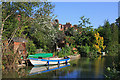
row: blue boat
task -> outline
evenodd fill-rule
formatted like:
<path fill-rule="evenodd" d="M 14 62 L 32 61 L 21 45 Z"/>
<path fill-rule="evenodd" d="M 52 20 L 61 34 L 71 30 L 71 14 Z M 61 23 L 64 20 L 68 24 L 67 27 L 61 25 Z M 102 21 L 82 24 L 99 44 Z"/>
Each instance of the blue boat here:
<path fill-rule="evenodd" d="M 49 58 L 42 59 L 34 58 L 29 58 L 30 61 L 32 65 L 36 66 L 39 65 L 46 65 L 57 64 L 66 63 L 70 61 L 70 58 L 66 57 L 68 58 L 56 58 L 53 57 Z"/>

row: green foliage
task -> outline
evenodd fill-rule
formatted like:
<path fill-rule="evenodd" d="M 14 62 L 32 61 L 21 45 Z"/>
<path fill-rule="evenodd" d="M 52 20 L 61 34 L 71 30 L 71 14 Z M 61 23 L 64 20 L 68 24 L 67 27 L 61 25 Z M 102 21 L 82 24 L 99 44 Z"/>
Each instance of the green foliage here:
<path fill-rule="evenodd" d="M 118 39 L 120 45 L 120 17 L 116 19 L 116 24 L 118 28 L 118 37 L 119 41 Z"/>
<path fill-rule="evenodd" d="M 46 46 L 51 49 L 54 46 L 56 38 L 55 31 L 54 27 L 53 29 L 52 26 L 51 22 L 52 20 L 54 15 L 52 14 L 54 6 L 54 5 L 49 2 L 17 2 L 2 2 L 2 19 L 3 29 L 3 31 L 1 27 L 1 29 L 3 37 L 7 39 L 11 39 L 15 37 L 22 37 L 29 40 L 28 41 L 27 46 L 28 54 L 35 54 L 36 48 L 44 48 L 44 46 Z M 12 56 L 15 56 L 14 58 L 17 59 L 16 57 L 15 54 L 12 54 Z M 7 57 L 6 60 L 8 60 Z M 9 66 L 11 65 L 6 65 Z"/>
<path fill-rule="evenodd" d="M 33 15 L 32 11 L 33 13 L 34 7 L 35 7 L 41 4 L 42 3 L 38 3 L 26 2 L 19 2 L 21 3 L 13 2 L 2 2 L 2 13 L 3 17 L 2 15 L 3 21 L 2 25 L 3 24 L 4 24 L 3 29 L 3 36 L 7 38 L 11 38 L 12 35 L 16 33 L 15 30 L 17 28 L 25 24 L 22 24 L 29 19 L 25 17 L 28 17 Z M 18 19 L 18 15 L 20 15 L 22 16 L 19 16 L 19 20 Z M 23 16 L 24 14 L 24 18 L 23 20 Z M 20 20 L 20 22 L 18 21 Z M 28 25 L 27 23 L 26 25 Z"/>
<path fill-rule="evenodd" d="M 92 28 L 92 26 L 90 26 L 89 17 L 88 19 L 86 18 L 83 17 L 85 16 L 81 17 L 81 21 L 78 22 L 80 22 L 78 26 L 77 36 L 75 36 L 75 42 L 78 46 L 77 47 L 79 52 L 82 56 L 86 56 L 90 54 L 89 53 L 94 51 L 93 44 L 94 46 L 95 42 L 94 32 Z"/>
<path fill-rule="evenodd" d="M 53 50 L 55 49 L 55 45 L 57 41 L 58 32 L 57 31 L 53 26 L 51 20 L 52 22 L 53 16 L 54 18 L 53 11 L 54 5 L 53 5 L 49 2 L 44 2 L 39 8 L 35 14 L 35 16 L 33 20 L 33 22 L 30 33 L 30 37 L 34 43 L 35 43 L 37 48 L 41 48 L 45 50 L 43 51 L 48 51 Z"/>
<path fill-rule="evenodd" d="M 74 28 L 68 28 L 65 32 L 66 36 L 65 39 L 66 43 L 70 43 L 68 44 L 72 45 L 77 48 L 77 49 L 82 56 L 86 56 L 91 52 L 94 50 L 93 47 L 93 45 L 95 42 L 94 32 L 91 25 L 90 24 L 92 23 L 89 22 L 89 18 L 85 18 L 84 16 L 80 18 L 81 20 L 80 19 L 79 24 L 77 28 L 77 31 L 74 30 Z"/>
<path fill-rule="evenodd" d="M 85 16 L 81 17 L 81 20 L 78 26 L 79 27 L 81 28 L 80 32 L 78 29 L 78 33 L 76 37 L 75 36 L 76 42 L 77 44 L 85 46 L 87 44 L 88 45 L 92 45 L 90 44 L 94 42 L 94 35 L 92 27 L 91 29 L 92 25 L 91 27 L 90 24 L 89 19 L 85 18 L 83 17 Z M 83 22 L 83 23 L 82 24 L 82 22 Z M 82 27 L 83 27 L 83 28 L 82 29 Z"/>
<path fill-rule="evenodd" d="M 114 23 L 110 24 L 109 21 L 105 21 L 104 25 L 99 27 L 98 30 L 99 34 L 100 32 L 100 37 L 101 35 L 104 39 L 104 43 L 106 47 L 105 49 L 106 53 L 108 51 L 109 54 L 112 55 L 116 55 L 118 52 L 118 42 L 119 44 L 118 35 L 119 35 L 118 30 L 118 26 Z"/>
<path fill-rule="evenodd" d="M 17 27 L 19 22 L 18 20 L 14 19 L 15 15 L 13 15 L 8 19 L 7 19 L 4 25 L 4 27 L 3 31 L 4 29 L 3 33 L 3 37 L 8 38 L 6 39 L 10 38 L 13 32 Z"/>
<path fill-rule="evenodd" d="M 112 45 L 112 34 L 110 24 L 108 20 L 106 20 L 104 24 L 105 25 L 101 27 L 103 28 L 99 27 L 98 29 L 99 29 L 98 33 L 99 31 L 101 37 L 102 36 L 104 38 L 104 42 L 105 46 L 106 46 L 105 51 L 109 51 L 113 48 L 111 47 Z"/>
<path fill-rule="evenodd" d="M 118 37 L 118 27 L 113 23 L 112 25 L 111 23 L 111 28 L 112 36 L 111 34 L 112 38 L 112 42 L 110 43 L 112 43 L 111 47 L 112 47 L 110 52 L 112 53 L 116 53 L 117 55 L 118 51 L 118 42 L 119 44 Z"/>
<path fill-rule="evenodd" d="M 106 68 L 108 69 L 106 69 L 108 74 L 104 76 L 109 80 L 111 80 L 111 78 L 115 80 L 119 80 L 120 76 L 119 78 L 119 74 L 120 72 L 118 71 L 114 68 L 113 69 L 109 67 Z"/>
<path fill-rule="evenodd" d="M 54 23 L 56 24 L 52 26 L 57 30 L 59 30 L 59 23 Z"/>
<path fill-rule="evenodd" d="M 43 49 L 44 52 L 46 52 L 50 49 L 45 45 Z"/>
<path fill-rule="evenodd" d="M 78 50 L 81 55 L 81 56 L 85 57 L 89 55 L 90 51 L 90 46 L 86 45 L 84 46 L 80 45 L 82 46 L 78 46 Z"/>
<path fill-rule="evenodd" d="M 68 47 L 67 45 L 60 50 L 62 51 L 57 52 L 58 57 L 63 57 L 68 56 L 73 54 L 72 49 L 72 47 Z"/>
<path fill-rule="evenodd" d="M 103 38 L 104 36 L 104 42 L 106 46 L 106 49 L 109 50 L 111 49 L 109 48 L 111 45 L 112 40 L 111 39 L 111 31 L 110 24 L 107 20 L 104 24 L 103 29 L 104 27 L 103 34 L 104 32 Z"/>
<path fill-rule="evenodd" d="M 108 74 L 106 76 L 107 79 L 112 79 L 110 78 L 115 79 L 116 79 L 116 80 L 120 78 L 119 76 L 120 70 L 119 71 L 120 63 L 120 53 L 119 49 L 120 51 L 119 38 L 119 26 L 118 28 L 119 25 L 119 21 L 117 21 L 118 24 L 113 24 L 115 23 L 111 24 L 111 38 L 112 42 L 110 43 L 111 45 L 109 50 L 110 50 L 109 54 L 113 56 L 114 56 L 112 62 L 113 64 L 114 62 L 113 67 L 114 68 L 109 67 L 107 68 L 107 72 Z"/>
<path fill-rule="evenodd" d="M 28 41 L 26 45 L 27 50 L 29 55 L 31 54 L 35 54 L 36 50 L 35 43 L 34 45 L 33 41 L 28 40 Z"/>
<path fill-rule="evenodd" d="M 120 43 L 118 46 L 119 50 L 119 52 L 117 54 L 119 55 L 115 56 L 112 56 L 112 67 L 108 67 L 106 68 L 107 74 L 104 76 L 109 80 L 111 80 L 111 78 L 115 80 L 119 80 L 120 76 L 119 77 L 120 72 Z"/>
<path fill-rule="evenodd" d="M 117 80 L 120 78 L 119 73 L 120 75 L 120 68 L 119 70 L 120 64 L 120 59 L 119 61 L 120 55 L 120 54 L 119 52 L 119 56 L 113 56 L 112 59 L 112 64 L 113 62 L 112 67 L 108 67 L 106 68 L 107 74 L 105 76 L 108 80 L 112 78 L 112 79 Z"/>
<path fill-rule="evenodd" d="M 74 31 L 76 30 L 72 27 L 73 28 L 69 27 L 65 32 L 65 35 L 68 36 L 76 36 L 77 32 L 78 31 Z"/>
<path fill-rule="evenodd" d="M 44 46 L 46 46 L 51 49 L 53 48 L 56 41 L 55 40 L 56 37 L 55 32 L 56 32 L 54 28 L 52 28 L 52 26 L 51 22 L 53 18 L 53 14 L 52 14 L 54 6 L 54 5 L 49 2 L 20 2 L 19 4 L 15 2 L 4 2 L 2 3 L 3 9 L 2 8 L 3 12 L 3 19 L 4 19 L 8 16 L 9 16 L 7 20 L 5 21 L 4 26 L 3 36 L 7 38 L 8 39 L 10 39 L 12 37 L 20 37 L 27 38 L 31 39 L 37 48 L 44 48 Z M 19 19 L 18 16 L 18 15 L 20 15 Z M 32 17 L 29 17 L 30 16 Z"/>

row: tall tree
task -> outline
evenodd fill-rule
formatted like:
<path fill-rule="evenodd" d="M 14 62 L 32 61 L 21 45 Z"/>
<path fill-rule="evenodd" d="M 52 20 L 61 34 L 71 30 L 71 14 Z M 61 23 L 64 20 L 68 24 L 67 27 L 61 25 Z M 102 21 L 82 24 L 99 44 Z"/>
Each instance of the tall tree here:
<path fill-rule="evenodd" d="M 43 48 L 50 47 L 48 48 L 52 49 L 56 41 L 55 40 L 56 30 L 53 26 L 52 22 L 53 18 L 54 14 L 53 16 L 53 11 L 54 5 L 53 5 L 49 2 L 43 2 L 42 7 L 41 5 L 35 14 L 34 21 L 33 19 L 32 33 L 31 32 L 32 39 L 34 42 L 35 43 L 39 43 L 35 45 L 38 47 L 36 48 Z"/>
<path fill-rule="evenodd" d="M 21 3 L 15 2 L 2 2 L 2 21 L 1 34 L 2 34 L 4 29 L 4 25 L 7 25 L 4 23 L 9 21 L 7 21 L 8 19 L 11 20 L 11 19 L 14 20 L 15 16 L 23 13 L 27 15 L 25 16 L 29 16 L 29 17 L 33 15 L 34 9 L 36 7 L 40 5 L 40 3 L 37 3 L 33 2 L 35 3 L 29 2 L 19 2 Z"/>
<path fill-rule="evenodd" d="M 119 43 L 120 45 L 120 17 L 116 19 L 116 24 L 118 27 L 118 31 Z"/>
<path fill-rule="evenodd" d="M 108 20 L 106 20 L 103 26 L 102 25 L 103 29 L 102 33 L 103 31 L 102 35 L 103 33 L 102 37 L 104 38 L 104 43 L 106 46 L 105 50 L 110 51 L 112 49 L 110 48 L 112 44 L 111 45 L 112 40 L 111 36 L 112 38 L 111 33 L 112 35 L 111 30 L 110 24 Z"/>
<path fill-rule="evenodd" d="M 50 18 L 51 12 L 52 7 L 49 7 L 53 5 L 52 4 L 48 2 L 19 2 L 21 3 L 15 2 L 2 2 L 2 13 L 3 11 L 2 16 L 3 14 L 2 19 L 2 23 L 1 34 L 8 39 L 10 39 L 9 43 L 10 41 L 11 43 L 11 41 L 15 36 L 18 37 L 22 37 L 23 35 L 27 35 L 27 38 L 30 34 L 32 37 L 32 33 L 35 35 L 39 35 L 34 37 L 36 37 L 36 38 L 40 40 L 41 33 L 40 35 L 39 33 L 39 31 L 42 27 L 45 34 L 44 29 L 46 29 L 46 34 L 47 35 L 48 35 L 47 33 L 52 34 L 52 29 L 51 32 L 49 31 L 51 27 L 49 27 L 53 24 L 51 24 L 51 20 L 52 16 Z M 10 54 L 9 58 L 5 55 L 4 54 L 4 58 L 6 58 L 6 62 L 10 60 L 9 59 L 12 60 L 10 64 L 15 64 L 15 63 L 17 60 L 17 55 L 15 54 Z M 16 59 L 12 59 L 13 56 Z M 6 64 L 9 65 L 9 63 Z M 31 32 L 32 30 L 33 32 Z M 30 36 L 29 38 L 31 38 Z M 48 37 L 44 37 L 46 38 Z M 12 67 L 14 67 L 13 65 Z M 37 25 L 34 25 L 35 24 Z"/>
<path fill-rule="evenodd" d="M 118 53 L 118 28 L 115 23 L 112 23 L 111 26 L 111 31 L 112 35 L 111 39 L 112 37 L 112 41 L 111 44 L 112 42 L 111 48 L 112 46 L 111 51 L 113 53 Z"/>
<path fill-rule="evenodd" d="M 17 31 L 21 29 L 21 27 L 25 26 L 26 23 L 29 22 L 30 18 L 26 18 L 22 19 L 23 15 L 26 15 L 23 17 L 29 17 L 34 15 L 35 9 L 35 8 L 41 4 L 42 3 L 38 3 L 34 2 L 35 3 L 29 2 L 19 2 L 21 3 L 15 2 L 2 2 L 2 24 L 1 31 L 1 35 L 4 35 L 2 36 L 9 40 L 8 46 L 11 42 L 11 41 L 15 36 Z"/>

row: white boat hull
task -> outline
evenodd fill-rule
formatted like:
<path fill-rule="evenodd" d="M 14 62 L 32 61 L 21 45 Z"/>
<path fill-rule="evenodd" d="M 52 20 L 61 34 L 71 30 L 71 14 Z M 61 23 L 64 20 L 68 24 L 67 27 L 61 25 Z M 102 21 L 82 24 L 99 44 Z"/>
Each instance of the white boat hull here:
<path fill-rule="evenodd" d="M 47 64 L 47 61 L 43 61 L 31 60 L 30 58 L 30 63 L 31 61 L 32 65 L 36 66 L 39 65 L 43 65 Z"/>
<path fill-rule="evenodd" d="M 34 66 L 41 65 L 46 65 L 59 64 L 65 63 L 70 61 L 70 59 L 66 59 L 58 58 L 50 58 L 49 60 L 41 59 L 37 59 L 31 58 L 29 59 L 33 66 L 34 64 Z"/>

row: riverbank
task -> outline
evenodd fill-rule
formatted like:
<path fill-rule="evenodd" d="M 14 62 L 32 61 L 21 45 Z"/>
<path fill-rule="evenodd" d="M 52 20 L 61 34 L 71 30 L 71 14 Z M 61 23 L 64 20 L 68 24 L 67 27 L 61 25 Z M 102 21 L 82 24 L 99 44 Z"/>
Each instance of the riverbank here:
<path fill-rule="evenodd" d="M 79 59 L 81 57 L 80 54 L 76 54 L 68 56 L 70 59 L 71 60 Z"/>
<path fill-rule="evenodd" d="M 22 64 L 17 65 L 18 68 L 22 68 L 28 66 L 28 62 L 29 62 L 30 65 L 30 62 L 29 61 L 25 61 L 23 59 Z M 70 59 L 71 60 L 79 59 L 80 58 L 80 54 L 73 54 L 75 55 L 70 55 L 68 56 Z M 6 67 L 2 66 L 2 70 L 6 69 L 4 68 Z"/>

